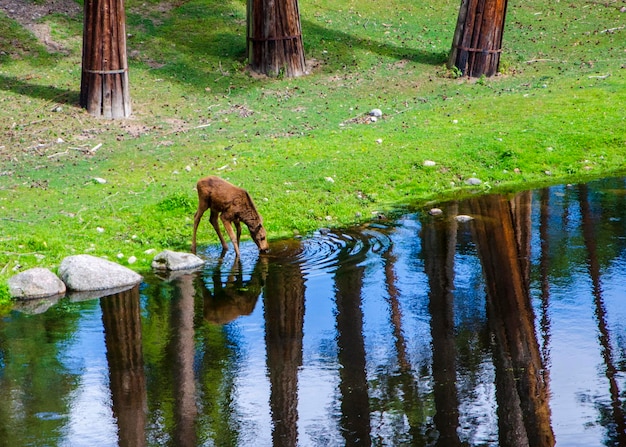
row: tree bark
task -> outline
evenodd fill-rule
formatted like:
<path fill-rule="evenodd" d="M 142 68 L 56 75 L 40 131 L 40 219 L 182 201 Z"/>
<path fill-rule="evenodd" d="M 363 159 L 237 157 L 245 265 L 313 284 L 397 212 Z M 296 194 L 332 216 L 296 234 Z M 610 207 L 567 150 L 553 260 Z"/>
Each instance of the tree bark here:
<path fill-rule="evenodd" d="M 474 77 L 491 76 L 497 73 L 499 66 L 503 33 L 507 4 L 507 0 L 462 0 L 455 32 L 448 66 L 458 68 L 464 76 Z"/>
<path fill-rule="evenodd" d="M 131 108 L 126 47 L 124 0 L 84 0 L 84 22 L 80 105 L 85 108 L 91 115 L 110 119 L 125 118 L 131 115 Z"/>
<path fill-rule="evenodd" d="M 248 0 L 247 7 L 247 49 L 250 68 L 257 73 L 273 76 L 297 77 L 306 74 L 306 70 L 299 12 L 297 0 Z"/>

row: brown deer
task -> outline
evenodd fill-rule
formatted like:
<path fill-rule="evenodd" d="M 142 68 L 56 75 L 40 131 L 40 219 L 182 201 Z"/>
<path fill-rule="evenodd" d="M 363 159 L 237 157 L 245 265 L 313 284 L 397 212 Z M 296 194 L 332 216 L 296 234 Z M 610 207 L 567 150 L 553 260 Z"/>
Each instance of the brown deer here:
<path fill-rule="evenodd" d="M 198 208 L 195 214 L 191 252 L 196 254 L 196 234 L 199 223 L 205 211 L 210 209 L 210 221 L 220 240 L 224 252 L 228 251 L 228 246 L 219 228 L 218 216 L 220 218 L 234 246 L 236 257 L 240 256 L 239 244 L 241 233 L 241 222 L 245 223 L 249 230 L 252 238 L 262 253 L 268 251 L 267 233 L 262 224 L 262 218 L 257 211 L 253 202 L 246 190 L 237 187 L 222 179 L 214 176 L 209 176 L 198 181 L 197 186 L 199 201 Z M 236 237 L 231 224 L 234 224 L 237 232 Z"/>

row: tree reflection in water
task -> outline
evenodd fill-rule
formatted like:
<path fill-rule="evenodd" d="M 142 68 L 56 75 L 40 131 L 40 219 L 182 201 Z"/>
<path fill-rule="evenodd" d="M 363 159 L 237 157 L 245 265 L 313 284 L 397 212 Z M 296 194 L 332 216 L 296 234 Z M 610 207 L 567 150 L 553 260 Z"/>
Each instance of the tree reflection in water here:
<path fill-rule="evenodd" d="M 543 366 L 534 327 L 534 315 L 531 306 L 529 290 L 529 271 L 530 249 L 528 235 L 530 231 L 530 193 L 520 193 L 511 200 L 495 195 L 468 200 L 468 210 L 477 217 L 472 228 L 486 283 L 488 321 L 494 342 L 493 352 L 496 375 L 496 397 L 498 404 L 499 437 L 501 446 L 552 446 L 555 442 L 550 420 L 550 409 L 548 405 L 548 385 L 543 379 Z"/>
<path fill-rule="evenodd" d="M 306 239 L 275 242 L 269 255 L 258 257 L 253 245 L 242 244 L 242 260 L 221 259 L 209 249 L 207 266 L 203 272 L 175 274 L 165 279 L 147 273 L 142 287 L 97 300 L 29 303 L 0 320 L 0 445 L 145 446 L 481 446 L 626 445 L 624 402 L 626 347 L 623 277 L 626 271 L 626 195 L 622 178 L 599 183 L 546 189 L 512 195 L 493 195 L 442 204 L 443 216 L 407 214 L 395 222 L 381 222 L 343 232 L 323 232 Z M 471 223 L 459 223 L 454 217 L 459 213 L 472 215 Z"/>
<path fill-rule="evenodd" d="M 305 306 L 305 281 L 297 258 L 301 249 L 300 244 L 285 244 L 286 249 L 281 251 L 283 257 L 280 262 L 274 262 L 268 266 L 266 286 L 264 292 L 265 326 L 265 335 L 267 358 L 267 366 L 270 384 L 270 406 L 272 421 L 272 442 L 276 446 L 294 447 L 298 445 L 298 370 L 302 363 L 303 329 Z M 260 262 L 267 262 L 266 258 Z"/>
<path fill-rule="evenodd" d="M 454 258 L 457 228 L 456 221 L 453 217 L 457 214 L 457 203 L 451 203 L 446 210 L 447 219 L 437 219 L 422 227 L 422 255 L 424 259 L 424 267 L 429 280 L 429 309 L 431 317 L 432 357 L 432 374 L 435 387 L 433 392 L 436 412 L 434 416 L 434 423 L 439 433 L 437 445 L 454 447 L 462 445 L 458 435 L 459 419 L 459 404 L 456 386 L 457 381 L 456 370 L 456 352 L 454 318 Z"/>
<path fill-rule="evenodd" d="M 101 300 L 102 319 L 105 336 L 113 414 L 117 420 L 119 441 L 120 447 L 137 447 L 146 445 L 146 435 L 145 431 L 146 417 L 146 390 L 143 358 L 139 295 L 138 286 L 132 289 Z"/>

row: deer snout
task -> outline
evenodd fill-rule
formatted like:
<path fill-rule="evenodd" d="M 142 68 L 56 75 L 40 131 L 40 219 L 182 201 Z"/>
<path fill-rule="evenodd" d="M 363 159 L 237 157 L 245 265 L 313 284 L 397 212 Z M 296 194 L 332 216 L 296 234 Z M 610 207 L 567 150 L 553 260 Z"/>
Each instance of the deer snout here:
<path fill-rule="evenodd" d="M 269 245 L 266 239 L 264 239 L 260 241 L 258 245 L 259 251 L 262 253 L 267 253 L 269 250 Z"/>
<path fill-rule="evenodd" d="M 261 224 L 255 231 L 251 231 L 251 236 L 252 234 L 254 240 L 260 251 L 260 252 L 265 253 L 269 250 L 269 245 L 267 239 L 267 234 L 265 229 Z"/>

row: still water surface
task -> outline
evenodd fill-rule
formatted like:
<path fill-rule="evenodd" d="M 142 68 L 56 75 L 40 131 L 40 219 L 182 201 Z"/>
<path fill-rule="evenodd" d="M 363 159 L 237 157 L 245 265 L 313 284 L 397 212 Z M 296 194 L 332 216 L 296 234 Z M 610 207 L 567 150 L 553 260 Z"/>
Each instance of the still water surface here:
<path fill-rule="evenodd" d="M 96 300 L 27 303 L 0 321 L 0 445 L 23 446 L 467 446 L 626 446 L 624 407 L 626 384 L 626 193 L 624 179 L 610 179 L 583 185 L 560 186 L 507 196 L 498 195 L 440 204 L 443 214 L 437 217 L 421 211 L 345 231 L 323 231 L 305 239 L 274 242 L 269 255 L 259 257 L 253 244 L 243 244 L 241 262 L 235 262 L 231 253 L 220 262 L 217 246 L 203 252 L 208 261 L 204 271 L 164 278 L 148 273 L 140 288 Z M 468 223 L 454 219 L 458 214 L 473 216 Z"/>

